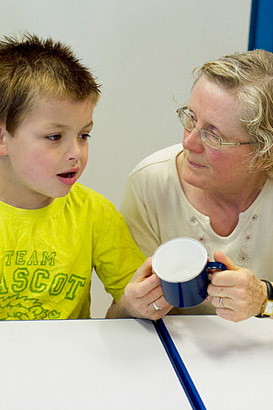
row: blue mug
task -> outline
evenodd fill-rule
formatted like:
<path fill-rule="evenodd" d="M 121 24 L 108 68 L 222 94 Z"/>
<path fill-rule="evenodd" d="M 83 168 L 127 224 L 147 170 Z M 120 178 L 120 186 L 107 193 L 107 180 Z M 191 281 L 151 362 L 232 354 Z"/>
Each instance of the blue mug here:
<path fill-rule="evenodd" d="M 208 270 L 226 270 L 226 266 L 219 262 L 208 262 L 207 252 L 203 244 L 194 239 L 185 237 L 171 239 L 159 246 L 154 253 L 152 261 L 153 272 L 159 277 L 165 299 L 173 306 L 183 308 L 187 308 L 195 306 L 203 302 L 208 295 L 207 288 L 209 283 L 208 274 Z"/>

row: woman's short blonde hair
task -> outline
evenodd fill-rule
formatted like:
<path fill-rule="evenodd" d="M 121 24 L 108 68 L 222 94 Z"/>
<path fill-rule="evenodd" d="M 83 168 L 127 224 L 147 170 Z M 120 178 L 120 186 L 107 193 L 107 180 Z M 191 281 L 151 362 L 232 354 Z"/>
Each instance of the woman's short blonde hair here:
<path fill-rule="evenodd" d="M 213 82 L 222 88 L 232 93 L 237 96 L 239 103 L 239 120 L 243 128 L 246 132 L 253 148 L 253 157 L 250 165 L 252 170 L 261 170 L 266 171 L 269 177 L 273 178 L 273 53 L 264 50 L 258 49 L 257 50 L 227 55 L 216 60 L 207 62 L 200 68 L 193 70 L 197 74 L 196 83 L 200 77 L 204 75 L 208 80 Z"/>

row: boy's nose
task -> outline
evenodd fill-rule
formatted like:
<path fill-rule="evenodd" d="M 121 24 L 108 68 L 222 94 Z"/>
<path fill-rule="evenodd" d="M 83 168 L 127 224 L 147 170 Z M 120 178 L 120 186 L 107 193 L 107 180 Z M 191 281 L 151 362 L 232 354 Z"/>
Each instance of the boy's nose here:
<path fill-rule="evenodd" d="M 69 146 L 67 150 L 67 154 L 66 155 L 69 161 L 76 160 L 80 158 L 81 154 L 81 150 L 77 141 L 74 142 L 69 144 Z"/>

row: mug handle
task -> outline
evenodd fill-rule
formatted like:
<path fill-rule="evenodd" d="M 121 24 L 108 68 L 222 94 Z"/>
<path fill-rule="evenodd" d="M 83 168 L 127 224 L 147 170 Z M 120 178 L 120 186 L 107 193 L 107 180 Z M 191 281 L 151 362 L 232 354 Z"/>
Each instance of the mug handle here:
<path fill-rule="evenodd" d="M 223 263 L 217 262 L 213 261 L 215 262 L 207 262 L 207 269 L 214 269 L 221 270 L 225 270 L 227 269 L 225 265 Z"/>

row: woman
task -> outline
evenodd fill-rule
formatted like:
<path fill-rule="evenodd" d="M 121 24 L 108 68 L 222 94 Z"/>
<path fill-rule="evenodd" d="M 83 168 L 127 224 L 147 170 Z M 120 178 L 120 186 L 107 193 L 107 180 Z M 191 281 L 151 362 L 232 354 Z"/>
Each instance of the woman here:
<path fill-rule="evenodd" d="M 243 53 L 237 53 L 206 63 L 199 69 L 188 105 L 177 110 L 178 116 L 184 128 L 183 147 L 176 145 L 157 152 L 142 161 L 130 175 L 121 208 L 133 236 L 140 248 L 147 256 L 151 255 L 159 244 L 173 237 L 188 236 L 198 239 L 206 247 L 209 257 L 227 265 L 227 271 L 213 273 L 208 289 L 209 299 L 194 309 L 180 311 L 180 313 L 215 313 L 226 319 L 236 321 L 262 314 L 265 307 L 271 312 L 268 298 L 272 298 L 273 264 L 273 229 L 273 152 L 273 54 L 262 49 Z M 160 299 L 155 303 L 160 308 Z"/>

